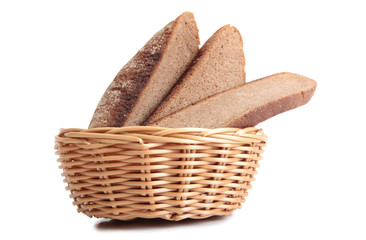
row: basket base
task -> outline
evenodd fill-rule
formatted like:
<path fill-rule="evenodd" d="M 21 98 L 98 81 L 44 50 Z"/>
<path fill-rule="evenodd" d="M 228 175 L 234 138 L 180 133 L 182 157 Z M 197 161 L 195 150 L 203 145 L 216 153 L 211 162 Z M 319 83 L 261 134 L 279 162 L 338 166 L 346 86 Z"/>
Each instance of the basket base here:
<path fill-rule="evenodd" d="M 108 215 L 101 215 L 99 216 L 89 214 L 91 213 L 82 212 L 85 214 L 90 217 L 109 219 L 117 220 L 122 221 L 128 221 L 138 219 L 156 219 L 158 218 L 163 219 L 169 221 L 180 221 L 186 219 L 204 219 L 214 217 L 227 216 L 232 214 L 236 209 L 235 209 L 228 211 L 224 211 L 218 212 L 213 210 L 212 213 L 207 213 L 204 215 L 197 215 L 190 213 L 180 214 L 168 213 L 160 211 L 142 213 L 140 212 L 135 215 L 127 214 L 122 214 L 116 215 L 112 214 Z"/>

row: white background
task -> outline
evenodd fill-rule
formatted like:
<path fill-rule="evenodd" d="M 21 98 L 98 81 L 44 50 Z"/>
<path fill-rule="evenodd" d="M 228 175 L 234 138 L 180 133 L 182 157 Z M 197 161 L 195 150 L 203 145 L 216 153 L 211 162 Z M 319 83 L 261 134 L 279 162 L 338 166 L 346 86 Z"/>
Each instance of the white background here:
<path fill-rule="evenodd" d="M 224 1 L 153 1 L 0 1 L 0 33 L 1 175 L 1 239 L 21 239 L 46 237 L 53 239 L 218 239 L 224 238 L 249 239 L 366 239 L 366 213 L 365 98 L 366 37 L 365 33 L 366 13 L 361 1 Z M 247 81 L 283 71 L 295 72 L 317 80 L 318 87 L 312 100 L 305 106 L 280 115 L 259 125 L 270 138 L 255 181 L 245 204 L 231 216 L 194 221 L 169 222 L 158 220 L 141 220 L 129 222 L 111 222 L 101 219 L 92 219 L 78 213 L 68 196 L 54 152 L 54 137 L 60 128 L 75 127 L 86 128 L 100 97 L 119 70 L 153 34 L 184 11 L 192 11 L 195 15 L 202 43 L 221 26 L 228 24 L 236 26 L 243 36 L 246 61 Z"/>

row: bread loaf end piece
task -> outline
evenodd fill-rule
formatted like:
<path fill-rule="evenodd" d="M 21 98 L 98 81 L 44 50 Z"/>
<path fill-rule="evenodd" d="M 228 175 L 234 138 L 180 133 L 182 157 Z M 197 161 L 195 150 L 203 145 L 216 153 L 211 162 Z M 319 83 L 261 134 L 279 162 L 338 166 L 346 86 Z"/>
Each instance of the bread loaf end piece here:
<path fill-rule="evenodd" d="M 223 92 L 210 97 L 150 124 L 151 126 L 170 127 L 198 127 L 205 128 L 236 127 L 243 128 L 256 125 L 261 122 L 280 113 L 290 110 L 305 104 L 310 100 L 315 90 L 317 85 L 315 81 L 306 77 L 297 74 L 284 72 L 272 75 Z"/>
<path fill-rule="evenodd" d="M 243 49 L 243 41 L 240 32 L 234 27 L 229 25 L 225 25 L 218 30 L 207 40 L 198 53 L 191 65 L 176 85 L 149 118 L 146 124 L 151 123 L 159 119 L 169 115 L 181 109 L 197 102 L 207 97 L 234 87 L 241 85 L 245 83 L 245 59 Z"/>
<path fill-rule="evenodd" d="M 142 124 L 168 93 L 184 72 L 198 51 L 199 43 L 198 29 L 192 13 L 185 12 L 176 19 L 168 24 L 153 36 L 119 72 L 102 97 L 95 111 L 92 119 L 88 128 L 105 127 L 115 127 L 137 125 Z"/>

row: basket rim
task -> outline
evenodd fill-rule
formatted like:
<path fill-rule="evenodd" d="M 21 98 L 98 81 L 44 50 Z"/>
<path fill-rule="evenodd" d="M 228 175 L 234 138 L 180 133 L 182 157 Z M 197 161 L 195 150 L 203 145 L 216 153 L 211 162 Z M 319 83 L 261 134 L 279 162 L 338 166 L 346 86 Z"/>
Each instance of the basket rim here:
<path fill-rule="evenodd" d="M 197 137 L 204 141 L 212 141 L 214 136 L 218 136 L 222 138 L 230 139 L 234 141 L 247 137 L 251 139 L 251 141 L 255 140 L 260 142 L 268 140 L 268 136 L 263 132 L 263 129 L 254 127 L 238 128 L 229 127 L 215 128 L 190 128 L 192 127 L 178 128 L 161 127 L 151 126 L 124 126 L 122 127 L 104 127 L 87 129 L 83 128 L 60 128 L 59 133 L 54 140 L 58 141 L 65 137 L 72 138 L 90 138 L 99 139 L 110 138 L 133 142 L 144 143 L 143 139 L 153 138 L 162 141 L 169 141 L 179 143 L 194 144 Z M 188 137 L 195 135 L 194 141 Z"/>

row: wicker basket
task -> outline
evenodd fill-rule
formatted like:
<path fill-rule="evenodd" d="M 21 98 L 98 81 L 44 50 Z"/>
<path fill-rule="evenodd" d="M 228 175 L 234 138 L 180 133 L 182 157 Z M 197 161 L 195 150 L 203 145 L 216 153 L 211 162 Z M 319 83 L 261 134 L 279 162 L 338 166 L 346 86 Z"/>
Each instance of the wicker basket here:
<path fill-rule="evenodd" d="M 178 129 L 140 126 L 136 127 L 82 129 L 62 129 L 56 139 L 56 146 L 57 152 L 67 187 L 79 211 L 91 217 L 127 220 L 138 218 L 160 218 L 177 221 L 187 218 L 204 218 L 220 215 L 228 215 L 240 207 L 243 202 L 252 181 L 267 139 L 260 129 L 252 128 L 239 129 L 235 128 L 206 129 L 192 128 L 184 128 Z"/>

